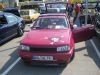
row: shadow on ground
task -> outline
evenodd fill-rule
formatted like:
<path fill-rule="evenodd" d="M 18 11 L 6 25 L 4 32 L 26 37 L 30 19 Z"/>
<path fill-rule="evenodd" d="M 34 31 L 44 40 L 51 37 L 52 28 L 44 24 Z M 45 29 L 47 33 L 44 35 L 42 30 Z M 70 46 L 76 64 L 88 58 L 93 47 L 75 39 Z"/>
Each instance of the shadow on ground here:
<path fill-rule="evenodd" d="M 75 52 L 81 51 L 85 49 L 86 51 L 87 49 L 87 54 L 84 54 L 84 56 L 89 57 L 92 59 L 93 59 L 93 60 L 99 69 L 100 69 L 100 60 L 94 48 L 89 40 L 87 41 L 85 41 L 85 45 L 87 46 L 80 48 L 76 49 Z M 100 51 L 100 48 L 96 47 L 99 49 Z M 91 64 L 91 66 L 92 66 L 92 65 Z"/>

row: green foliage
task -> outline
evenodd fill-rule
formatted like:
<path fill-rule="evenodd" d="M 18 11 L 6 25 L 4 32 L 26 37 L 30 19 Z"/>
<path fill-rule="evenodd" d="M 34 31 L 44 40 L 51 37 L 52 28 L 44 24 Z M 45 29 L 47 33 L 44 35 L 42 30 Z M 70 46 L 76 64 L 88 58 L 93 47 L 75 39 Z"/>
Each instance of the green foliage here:
<path fill-rule="evenodd" d="M 19 2 L 24 2 L 26 0 L 19 0 Z"/>
<path fill-rule="evenodd" d="M 38 8 L 34 8 L 35 11 L 38 12 Z"/>

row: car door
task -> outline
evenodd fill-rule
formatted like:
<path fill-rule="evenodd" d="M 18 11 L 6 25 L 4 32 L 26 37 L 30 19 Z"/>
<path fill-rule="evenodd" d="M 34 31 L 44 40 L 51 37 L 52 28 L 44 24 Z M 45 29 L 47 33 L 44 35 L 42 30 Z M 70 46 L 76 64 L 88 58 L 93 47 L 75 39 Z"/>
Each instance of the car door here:
<path fill-rule="evenodd" d="M 90 16 L 88 16 L 87 26 L 86 24 L 85 26 L 85 15 L 84 18 L 80 17 L 77 18 L 74 23 L 73 28 L 75 29 L 72 29 L 74 41 L 76 43 L 83 41 L 85 41 L 91 39 L 92 39 L 92 38 L 94 34 L 94 25 L 92 24 L 92 20 Z M 91 19 L 91 20 L 90 21 L 90 19 Z"/>
<path fill-rule="evenodd" d="M 9 27 L 6 19 L 4 15 L 0 15 L 0 43 L 4 42 L 9 36 L 8 35 L 9 31 Z"/>
<path fill-rule="evenodd" d="M 15 36 L 17 34 L 18 24 L 17 20 L 18 22 L 17 18 L 18 17 L 16 17 L 12 14 L 7 14 L 5 15 L 9 24 L 9 36 Z"/>

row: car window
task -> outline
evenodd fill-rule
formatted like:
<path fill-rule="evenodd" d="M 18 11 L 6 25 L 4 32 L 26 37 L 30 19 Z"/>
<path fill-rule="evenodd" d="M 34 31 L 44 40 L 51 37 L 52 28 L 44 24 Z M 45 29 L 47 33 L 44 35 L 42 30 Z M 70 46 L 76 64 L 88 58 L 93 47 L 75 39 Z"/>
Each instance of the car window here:
<path fill-rule="evenodd" d="M 18 18 L 14 16 L 13 16 L 16 22 L 18 19 Z"/>
<path fill-rule="evenodd" d="M 23 15 L 29 15 L 29 11 L 20 11 L 20 14 Z"/>
<path fill-rule="evenodd" d="M 37 13 L 35 10 L 34 13 Z"/>
<path fill-rule="evenodd" d="M 68 24 L 65 17 L 57 16 L 47 16 L 45 17 L 39 17 L 39 18 L 35 23 L 34 28 L 38 28 L 36 27 L 40 28 L 44 28 L 53 29 L 51 28 L 56 29 L 61 29 L 68 28 Z"/>
<path fill-rule="evenodd" d="M 16 18 L 12 15 L 6 15 L 9 23 L 10 23 L 14 22 L 18 19 Z"/>
<path fill-rule="evenodd" d="M 7 24 L 7 22 L 6 18 L 2 15 L 0 15 L 0 24 Z"/>
<path fill-rule="evenodd" d="M 31 14 L 34 14 L 34 11 L 32 9 Z"/>
<path fill-rule="evenodd" d="M 20 17 L 20 15 L 19 10 L 15 10 L 11 9 L 13 10 L 8 9 L 7 11 L 6 9 L 2 12 L 6 12 L 14 14 Z"/>

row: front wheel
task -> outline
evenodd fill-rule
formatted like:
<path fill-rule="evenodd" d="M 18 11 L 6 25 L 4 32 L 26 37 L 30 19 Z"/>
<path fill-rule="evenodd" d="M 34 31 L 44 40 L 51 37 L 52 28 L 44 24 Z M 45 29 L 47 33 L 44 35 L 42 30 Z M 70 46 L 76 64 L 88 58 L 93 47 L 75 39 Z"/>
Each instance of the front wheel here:
<path fill-rule="evenodd" d="M 17 34 L 19 37 L 23 35 L 24 31 L 23 27 L 21 26 L 19 27 L 18 28 Z"/>
<path fill-rule="evenodd" d="M 70 62 L 74 59 L 75 55 L 75 51 L 73 51 L 72 58 L 71 56 Z"/>

